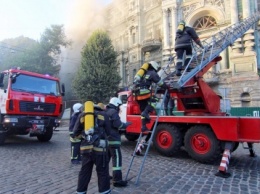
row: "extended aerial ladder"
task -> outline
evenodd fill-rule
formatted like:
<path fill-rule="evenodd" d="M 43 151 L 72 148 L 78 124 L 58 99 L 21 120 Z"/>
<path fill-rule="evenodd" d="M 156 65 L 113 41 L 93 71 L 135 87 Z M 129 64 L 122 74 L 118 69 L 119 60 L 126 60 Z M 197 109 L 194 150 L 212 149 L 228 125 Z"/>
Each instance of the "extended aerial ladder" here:
<path fill-rule="evenodd" d="M 211 37 L 207 39 L 202 41 L 204 49 L 199 49 L 195 47 L 193 54 L 190 61 L 184 70 L 182 76 L 178 80 L 174 79 L 175 73 L 176 75 L 176 70 L 171 71 L 171 67 L 167 63 L 167 67 L 164 67 L 164 71 L 165 75 L 162 76 L 167 83 L 170 91 L 166 90 L 165 94 L 168 92 L 172 93 L 172 91 L 177 94 L 177 98 L 181 101 L 178 108 L 184 111 L 184 115 L 199 116 L 205 115 L 218 116 L 224 116 L 225 113 L 220 112 L 220 103 L 219 96 L 203 81 L 202 76 L 213 66 L 220 60 L 219 54 L 223 51 L 229 46 L 230 46 L 248 30 L 253 25 L 260 19 L 259 13 L 255 13 L 254 15 L 225 29 L 220 31 Z M 139 180 L 150 146 L 152 138 L 148 141 L 150 142 L 146 143 L 147 146 L 144 157 L 141 164 L 137 178 L 135 183 L 137 184 Z M 150 137 L 153 137 L 158 122 L 159 114 L 158 114 Z M 135 157 L 134 153 L 127 172 L 126 179 L 132 167 L 133 161 Z M 137 145 L 141 142 L 141 133 L 138 140 Z M 187 73 L 187 69 L 192 66 L 192 70 Z"/>
<path fill-rule="evenodd" d="M 232 25 L 229 27 L 220 31 L 211 37 L 202 41 L 204 49 L 199 49 L 196 44 L 192 45 L 195 47 L 191 59 L 177 83 L 171 85 L 175 88 L 180 88 L 182 87 L 193 78 L 197 76 L 197 77 L 201 76 L 209 70 L 215 63 L 211 64 L 212 60 L 216 59 L 222 51 L 223 51 L 229 46 L 230 46 L 248 30 L 260 19 L 260 13 L 255 13 L 255 14 L 247 18 L 242 21 Z M 191 72 L 187 72 L 188 67 L 192 68 Z"/>

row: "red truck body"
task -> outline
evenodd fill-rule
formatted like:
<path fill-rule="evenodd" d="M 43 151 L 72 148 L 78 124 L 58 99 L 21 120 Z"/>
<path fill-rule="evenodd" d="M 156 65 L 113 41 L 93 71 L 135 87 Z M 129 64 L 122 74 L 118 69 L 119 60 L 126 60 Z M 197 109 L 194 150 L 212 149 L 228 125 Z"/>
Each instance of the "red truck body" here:
<path fill-rule="evenodd" d="M 239 142 L 254 143 L 260 143 L 260 117 L 246 117 L 230 116 L 220 110 L 220 96 L 213 91 L 203 79 L 203 75 L 207 70 L 218 62 L 222 58 L 218 57 L 209 63 L 207 67 L 202 70 L 185 84 L 182 88 L 174 88 L 174 83 L 169 82 L 167 83 L 169 87 L 168 91 L 177 101 L 177 110 L 182 112 L 184 116 L 168 116 L 164 115 L 159 111 L 156 115 L 155 112 L 151 115 L 151 120 L 147 127 L 151 130 L 155 130 L 153 137 L 153 144 L 160 153 L 167 156 L 171 156 L 177 153 L 183 145 L 192 158 L 200 162 L 209 163 L 221 158 L 221 154 L 225 148 L 225 143 L 228 142 L 232 144 L 232 152 L 238 147 Z M 121 115 L 121 119 L 134 123 L 126 129 L 126 138 L 131 141 L 136 140 L 141 132 L 141 124 L 140 109 L 131 92 L 132 91 L 125 91 L 120 93 L 119 94 L 119 98 L 127 104 L 121 108 L 127 110 L 122 110 Z M 157 97 L 160 97 L 165 92 L 158 90 Z"/>
<path fill-rule="evenodd" d="M 0 128 L 0 144 L 3 144 L 8 135 L 25 135 L 30 134 L 30 136 L 37 136 L 39 141 L 48 141 L 52 138 L 53 129 L 59 125 L 59 117 L 62 112 L 62 95 L 64 95 L 64 87 L 60 87 L 59 79 L 46 74 L 46 75 L 26 71 L 15 68 L 1 72 L 0 83 L 0 114 L 1 112 L 0 121 L 1 121 Z"/>

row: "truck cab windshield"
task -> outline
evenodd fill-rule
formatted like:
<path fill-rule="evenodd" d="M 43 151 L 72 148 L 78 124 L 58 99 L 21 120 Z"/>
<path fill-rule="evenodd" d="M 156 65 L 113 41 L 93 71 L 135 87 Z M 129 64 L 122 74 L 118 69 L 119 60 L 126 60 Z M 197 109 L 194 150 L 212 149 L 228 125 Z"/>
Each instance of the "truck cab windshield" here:
<path fill-rule="evenodd" d="M 60 90 L 58 82 L 54 80 L 52 80 L 36 77 L 31 76 L 22 74 L 19 74 L 19 76 L 16 76 L 15 79 L 12 79 L 11 84 L 11 89 L 14 91 L 22 91 L 32 93 L 39 93 L 43 94 L 59 96 L 60 95 Z"/>

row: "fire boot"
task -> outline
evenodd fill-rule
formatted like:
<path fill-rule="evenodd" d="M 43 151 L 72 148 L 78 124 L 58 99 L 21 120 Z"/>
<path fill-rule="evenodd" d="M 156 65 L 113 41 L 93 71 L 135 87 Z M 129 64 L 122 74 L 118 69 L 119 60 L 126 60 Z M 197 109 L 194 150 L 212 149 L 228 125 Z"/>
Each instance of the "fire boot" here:
<path fill-rule="evenodd" d="M 144 132 L 149 131 L 149 130 L 146 125 L 148 122 L 149 124 L 149 120 L 145 119 L 147 118 L 142 118 L 142 124 L 141 131 Z"/>
<path fill-rule="evenodd" d="M 113 184 L 114 187 L 126 187 L 128 182 L 123 180 L 119 180 L 121 181 L 115 181 Z"/>
<path fill-rule="evenodd" d="M 176 68 L 177 66 L 176 71 L 176 76 L 181 76 L 182 65 L 182 61 L 178 61 L 176 64 Z"/>
<path fill-rule="evenodd" d="M 189 57 L 188 56 L 185 60 L 184 64 L 184 68 L 186 68 L 186 67 L 190 61 L 192 59 Z M 187 72 L 190 72 L 192 69 L 190 66 L 187 68 Z"/>
<path fill-rule="evenodd" d="M 142 152 L 141 154 L 142 150 L 144 147 L 143 143 L 145 143 L 145 140 L 142 140 L 138 145 L 138 146 L 135 152 L 137 154 L 135 155 L 141 156 L 142 154 Z"/>

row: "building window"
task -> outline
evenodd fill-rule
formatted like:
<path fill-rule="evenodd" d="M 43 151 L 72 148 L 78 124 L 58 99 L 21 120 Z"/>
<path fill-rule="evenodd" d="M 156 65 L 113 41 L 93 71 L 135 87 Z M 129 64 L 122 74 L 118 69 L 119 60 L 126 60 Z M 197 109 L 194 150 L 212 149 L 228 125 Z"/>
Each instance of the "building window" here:
<path fill-rule="evenodd" d="M 241 94 L 241 103 L 242 107 L 250 107 L 251 102 L 251 98 L 249 93 L 247 92 L 245 92 Z"/>
<path fill-rule="evenodd" d="M 211 16 L 204 16 L 200 18 L 194 23 L 193 28 L 194 26 L 195 30 L 202 30 L 216 26 L 217 23 L 216 22 L 215 18 L 214 18 Z"/>
<path fill-rule="evenodd" d="M 133 75 L 132 80 L 134 83 L 134 78 L 137 72 L 137 70 L 135 69 L 133 69 Z"/>

